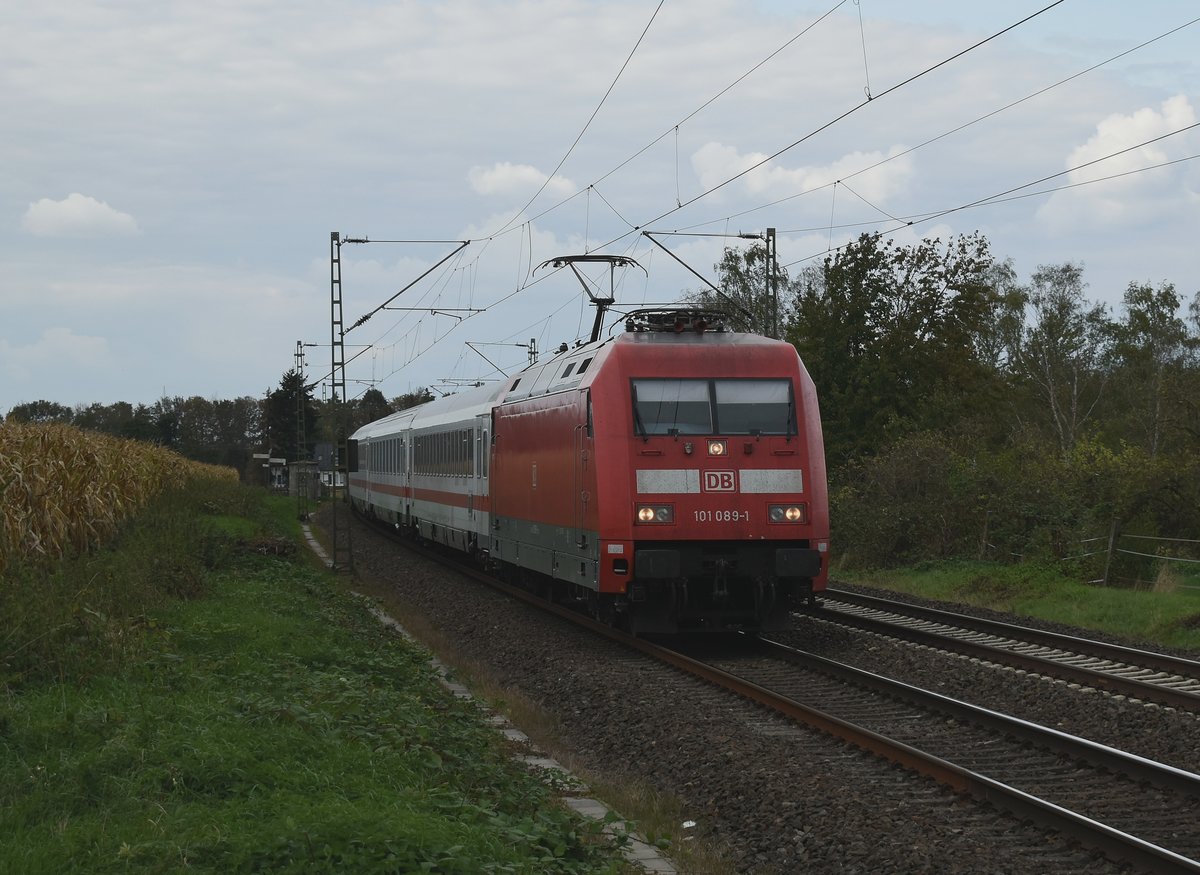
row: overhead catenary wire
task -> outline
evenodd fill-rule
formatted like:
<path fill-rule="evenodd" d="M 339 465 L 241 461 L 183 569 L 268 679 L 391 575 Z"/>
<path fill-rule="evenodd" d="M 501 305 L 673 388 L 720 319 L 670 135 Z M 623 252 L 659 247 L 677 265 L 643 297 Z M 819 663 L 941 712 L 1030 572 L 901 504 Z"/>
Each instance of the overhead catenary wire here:
<path fill-rule="evenodd" d="M 1064 84 L 1072 79 L 1084 74 L 1116 59 L 1135 51 L 1139 48 L 1143 47 L 1181 29 L 1195 23 L 1196 20 L 1193 20 L 1160 36 L 1125 51 L 1107 60 L 1092 66 L 1071 76 L 1064 79 L 1057 83 L 1019 100 L 999 109 L 985 115 L 966 124 L 940 135 L 937 137 L 917 146 L 912 148 L 915 149 L 928 144 L 963 129 L 964 128 L 984 120 L 1002 111 L 1034 97 L 1046 91 L 1059 85 Z M 1054 175 L 1048 177 L 1044 177 L 1040 180 L 1036 180 L 1032 183 L 1027 183 L 1026 186 L 1019 187 L 1016 189 L 1010 189 L 1009 192 L 994 195 L 987 199 L 983 199 L 976 203 L 967 204 L 961 205 L 950 210 L 938 211 L 938 213 L 929 214 L 918 218 L 913 218 L 905 219 L 893 216 L 891 216 L 887 213 L 868 201 L 848 186 L 846 187 L 852 191 L 850 192 L 873 208 L 889 216 L 889 218 L 896 222 L 908 221 L 913 222 L 918 221 L 922 221 L 936 217 L 938 215 L 945 215 L 953 211 L 989 205 L 991 203 L 997 203 L 1004 202 L 1000 199 L 1007 194 L 1020 190 L 1019 188 L 1026 187 L 1030 185 L 1034 185 L 1052 178 Z M 1037 15 L 1041 14 L 1059 3 L 1053 3 L 1039 11 L 1015 24 L 1010 26 L 988 38 L 963 51 L 928 69 L 905 81 L 893 86 L 874 98 L 876 100 L 881 97 L 920 76 L 937 68 L 960 56 L 971 49 L 977 47 L 1001 34 L 1010 30 L 1014 27 L 1027 21 Z M 546 278 L 549 277 L 544 277 L 530 278 L 528 271 L 526 271 L 526 282 L 522 283 L 512 292 L 501 297 L 488 306 L 497 306 L 500 304 L 505 302 Z M 727 185 L 733 181 L 746 173 L 751 171 L 756 168 L 751 167 L 736 176 L 726 180 L 719 185 L 709 189 L 707 192 L 704 192 L 690 199 L 686 204 L 682 203 L 677 190 L 676 204 L 677 202 L 677 209 L 682 209 L 682 207 L 693 203 L 718 189 L 723 186 Z M 526 264 L 531 265 L 533 260 L 532 246 L 533 242 L 532 235 L 532 220 L 527 220 L 522 226 L 528 238 L 529 248 L 522 253 L 527 260 Z M 633 232 L 644 226 L 633 225 L 618 212 L 610 201 L 601 194 L 598 189 L 595 189 L 597 194 L 620 220 L 630 227 Z M 872 169 L 880 164 L 884 163 L 888 160 L 893 160 L 897 157 L 901 157 L 898 155 L 896 156 L 891 156 L 884 161 L 878 162 L 870 167 L 859 170 L 853 173 L 844 175 L 840 181 L 843 185 L 846 179 L 867 171 L 867 170 Z M 805 137 L 771 156 L 762 163 L 776 157 L 788 149 L 793 148 L 803 142 L 803 139 L 808 139 Z M 1046 192 L 1035 192 L 1016 195 L 1016 197 L 1030 197 L 1048 193 Z M 622 238 L 618 237 L 600 247 L 602 249 L 606 247 L 611 246 Z M 602 180 L 628 162 L 623 162 L 622 164 L 615 168 L 603 177 L 599 178 Z M 676 211 L 677 210 L 670 210 L 660 217 L 650 221 L 658 221 L 662 218 Z M 586 189 L 584 190 L 571 196 L 576 197 L 583 193 L 586 196 L 590 196 Z M 1071 186 L 1063 186 L 1063 188 L 1073 187 L 1077 185 L 1092 184 L 1090 183 L 1076 183 Z M 832 227 L 842 228 L 843 227 L 848 227 L 844 225 L 832 225 Z M 879 224 L 877 223 L 855 223 L 856 225 L 875 224 Z M 675 130 L 675 125 L 666 132 L 669 133 Z M 417 353 L 418 356 L 422 354 L 425 350 Z M 904 154 L 913 150 L 909 149 L 905 153 L 899 153 Z M 546 214 L 540 212 L 539 216 Z M 653 247 L 649 251 L 653 252 Z M 758 207 L 757 209 L 762 209 L 762 207 Z M 1141 172 L 1139 171 L 1130 171 L 1133 172 Z M 754 210 L 746 211 L 747 212 L 751 212 Z M 834 119 L 835 123 L 838 119 Z M 1189 159 L 1181 159 L 1185 161 Z M 550 177 L 554 177 L 552 173 Z M 1121 176 L 1125 174 L 1117 174 Z M 1105 177 L 1109 179 L 1113 177 Z M 1052 189 L 1056 191 L 1060 189 Z M 620 235 L 623 237 L 628 235 Z M 798 195 L 793 196 L 794 197 L 798 197 Z M 823 127 L 829 127 L 827 125 Z M 743 215 L 743 213 L 737 215 Z M 428 347 L 425 348 L 427 351 Z M 838 4 L 839 6 L 843 4 Z M 778 203 L 779 201 L 774 202 Z"/>
<path fill-rule="evenodd" d="M 660 0 L 640 36 L 603 96 L 577 136 L 553 170 L 526 204 L 497 231 L 486 236 L 493 237 L 502 233 L 533 204 L 565 164 L 598 114 L 637 51 L 666 0 Z"/>
<path fill-rule="evenodd" d="M 1200 17 L 1188 21 L 1037 90 L 924 141 L 852 172 L 842 174 L 837 181 L 842 183 L 894 161 L 991 118 L 1028 101 L 1043 95 L 1072 81 L 1175 34 L 1200 22 Z M 836 183 L 833 181 L 778 199 L 729 215 L 684 227 L 679 230 L 689 230 L 706 225 L 727 222 L 740 217 L 798 199 L 832 186 Z"/>
<path fill-rule="evenodd" d="M 1003 191 L 953 207 L 920 214 L 919 218 L 897 219 L 897 227 L 881 231 L 885 233 L 943 217 L 964 210 L 1052 192 L 1044 191 L 1008 198 L 1013 193 L 1091 166 L 1200 127 L 1200 121 L 1176 130 L 1115 151 L 1103 156 L 1007 189 Z M 1099 179 L 1076 183 L 1061 188 L 1074 188 L 1148 171 L 1194 159 L 1200 155 L 1193 155 L 1185 158 L 1176 159 L 1151 166 L 1123 172 Z M 822 252 L 787 263 L 783 267 L 790 267 L 826 254 Z"/>
<path fill-rule="evenodd" d="M 840 0 L 837 3 L 739 76 L 679 121 L 592 182 L 592 186 L 598 185 L 652 148 L 673 132 L 676 132 L 676 146 L 678 146 L 678 129 L 734 88 L 834 13 L 849 0 Z M 534 221 L 562 207 L 582 193 L 576 192 L 533 216 L 529 220 Z M 503 228 L 489 235 L 491 239 L 507 232 L 511 220 Z M 517 215 L 518 216 L 536 200 L 536 194 Z"/>
<path fill-rule="evenodd" d="M 617 74 L 617 78 L 614 78 L 613 82 L 603 98 L 601 98 L 600 104 L 596 108 L 581 132 L 576 138 L 575 143 L 572 143 L 571 148 L 566 153 L 556 168 L 551 174 L 547 176 L 547 180 L 540 186 L 538 192 L 535 192 L 534 197 L 530 198 L 528 203 L 522 209 L 517 211 L 514 217 L 510 218 L 509 222 L 505 222 L 504 226 L 492 234 L 488 234 L 486 239 L 489 241 L 497 236 L 501 233 L 504 233 L 511 225 L 512 221 L 514 221 L 516 217 L 524 214 L 528 210 L 529 206 L 533 204 L 540 195 L 543 190 L 544 192 L 549 180 L 553 179 L 553 176 L 557 174 L 559 169 L 562 169 L 563 165 L 568 157 L 570 156 L 571 152 L 582 138 L 583 137 L 583 133 L 587 131 L 587 129 L 595 118 L 596 114 L 598 114 L 601 106 L 607 99 L 608 95 L 610 95 L 620 76 L 624 71 L 626 66 L 628 68 L 629 62 L 637 49 L 641 44 L 642 40 L 649 30 L 649 25 L 654 23 L 654 19 L 658 14 L 662 6 L 662 2 L 660 2 L 659 6 L 655 8 L 655 10 L 653 15 L 646 27 L 643 31 L 641 37 L 638 37 L 638 41 L 635 45 L 634 49 L 632 49 L 630 53 L 629 58 L 626 58 L 625 63 Z M 709 104 L 713 102 L 722 95 L 726 92 L 731 89 L 740 82 L 747 77 L 759 67 L 760 67 L 776 55 L 777 55 L 788 46 L 805 34 L 815 26 L 835 11 L 841 6 L 845 4 L 845 0 L 842 0 L 819 18 L 815 22 L 811 24 L 797 35 L 792 37 L 791 40 L 789 40 L 782 46 L 774 52 L 758 63 L 758 64 L 751 68 L 751 70 L 743 74 L 743 76 L 737 79 L 730 85 L 726 86 L 726 89 L 722 90 L 719 94 L 715 96 L 698 108 L 683 120 L 685 121 L 691 118 L 705 107 L 709 106 Z M 540 280 L 534 280 L 532 281 L 528 281 L 521 286 L 516 289 L 512 293 L 504 295 L 503 297 L 498 300 L 493 302 L 493 304 L 487 306 L 497 306 L 519 294 Z M 728 184 L 731 180 L 726 180 L 726 182 L 722 182 L 722 184 L 713 188 L 707 192 L 704 192 L 693 198 L 692 198 L 685 203 L 679 205 L 677 209 L 682 209 L 684 206 L 694 202 L 699 199 L 706 196 L 721 187 Z M 613 208 L 612 204 L 607 202 L 605 198 L 605 202 L 612 211 L 627 224 L 629 224 L 630 228 L 636 232 L 637 229 L 644 226 L 635 226 L 619 214 L 617 210 Z M 632 160 L 632 157 L 615 168 L 600 178 L 601 180 L 607 178 L 608 175 L 610 175 L 625 164 Z M 612 245 L 614 241 L 615 242 L 621 238 L 617 238 L 617 240 L 612 240 L 607 242 L 599 248 L 605 248 Z M 975 48 L 984 42 L 987 42 L 999 34 L 997 34 L 977 44 L 977 46 L 971 48 Z M 1024 21 L 1037 16 L 1040 12 L 1038 13 L 1034 13 L 1033 16 L 1028 17 L 1017 24 L 1024 23 Z M 1063 0 L 1056 0 L 1056 2 L 1045 8 L 1049 8 L 1056 5 L 1060 4 Z M 966 53 L 970 48 L 969 48 L 954 56 L 959 56 Z M 1010 25 L 1006 30 L 1000 32 L 1005 32 L 1011 29 L 1017 25 Z M 794 145 L 798 145 L 800 143 L 798 142 L 788 146 L 788 149 L 794 148 Z M 532 245 L 530 245 L 530 259 L 532 259 Z M 892 87 L 894 88 L 889 90 L 889 91 L 900 87 L 897 85 Z M 672 130 L 674 130 L 674 126 L 667 131 L 668 134 Z M 954 58 L 942 62 L 942 64 L 947 64 L 945 63 Z M 666 215 L 670 215 L 672 211 L 668 211 Z M 929 69 L 931 70 L 937 66 L 941 66 L 942 65 L 937 65 Z M 545 211 L 538 215 L 545 215 Z M 923 72 L 917 75 L 922 77 Z M 590 188 L 594 187 L 594 183 L 593 186 L 589 186 L 589 192 Z M 834 124 L 834 122 L 829 122 L 829 124 Z M 578 192 L 573 197 L 577 197 Z M 532 244 L 532 239 L 530 239 L 530 244 Z M 666 136 L 665 132 L 662 136 Z M 776 155 L 780 154 L 776 151 Z M 680 124 L 684 124 L 681 121 Z M 661 137 L 657 138 L 661 140 Z M 738 175 L 744 175 L 743 173 Z M 652 220 L 655 221 L 660 221 L 658 220 Z M 924 72 L 929 72 L 928 70 Z M 917 78 L 916 76 L 912 78 Z M 904 82 L 900 84 L 905 84 Z M 853 112 L 853 110 L 850 111 Z M 646 147 L 649 148 L 649 146 Z"/>
<path fill-rule="evenodd" d="M 870 100 L 861 102 L 797 140 L 731 177 L 669 210 L 650 220 L 636 225 L 632 225 L 630 231 L 621 235 L 596 248 L 602 250 L 627 237 L 631 234 L 680 210 L 712 194 L 790 150 L 796 147 L 821 132 L 827 129 L 861 109 L 868 103 L 893 93 L 944 66 L 954 61 L 1045 13 L 1064 2 L 1064 0 L 1056 0 L 1036 11 L 942 60 L 928 67 L 889 87 Z M 489 307 L 495 307 L 511 299 L 529 287 L 537 283 L 541 279 L 535 279 L 521 287 L 493 302 Z M 839 3 L 802 33 L 806 32 L 842 5 L 844 3 Z M 613 170 L 601 177 L 597 182 L 602 180 L 628 162 L 631 158 Z M 659 140 L 671 132 L 673 127 L 658 138 Z M 495 232 L 490 237 L 498 236 L 500 232 Z M 782 48 L 768 57 L 774 57 Z M 547 210 L 534 219 L 546 214 Z M 786 46 L 796 39 L 792 38 Z M 765 60 L 750 71 L 761 65 Z M 748 72 L 737 81 L 749 74 Z"/>
<path fill-rule="evenodd" d="M 781 148 L 688 200 L 678 207 L 674 207 L 647 221 L 639 223 L 633 230 L 637 231 L 663 219 L 724 188 L 854 114 L 869 104 L 894 93 L 1041 15 L 1062 4 L 1066 0 L 1055 0 L 1040 9 L 936 63 L 890 86 L 870 100 L 861 101 L 793 142 Z M 628 236 L 630 232 L 626 232 L 598 248 L 603 249 Z"/>

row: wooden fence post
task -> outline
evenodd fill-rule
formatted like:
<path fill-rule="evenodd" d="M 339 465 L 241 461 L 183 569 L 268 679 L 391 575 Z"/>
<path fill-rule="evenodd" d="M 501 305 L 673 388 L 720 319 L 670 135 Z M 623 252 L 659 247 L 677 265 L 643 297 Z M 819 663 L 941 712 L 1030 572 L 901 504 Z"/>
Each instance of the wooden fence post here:
<path fill-rule="evenodd" d="M 1109 582 L 1109 575 L 1118 535 L 1118 522 L 1115 516 L 1112 522 L 1103 577 L 1102 585 L 1107 586 Z"/>

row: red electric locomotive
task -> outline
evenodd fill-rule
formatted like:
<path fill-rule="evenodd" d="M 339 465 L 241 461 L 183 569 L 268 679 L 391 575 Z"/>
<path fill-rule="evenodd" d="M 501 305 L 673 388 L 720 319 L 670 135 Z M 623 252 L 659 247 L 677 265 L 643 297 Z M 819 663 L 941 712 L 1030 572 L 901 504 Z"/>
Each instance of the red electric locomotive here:
<path fill-rule="evenodd" d="M 359 463 L 351 474 L 351 497 L 357 507 L 431 540 L 476 554 L 509 576 L 586 606 L 594 615 L 640 632 L 672 632 L 690 629 L 777 629 L 786 624 L 789 613 L 825 587 L 828 565 L 828 510 L 824 451 L 815 389 L 793 346 L 762 337 L 723 330 L 719 315 L 692 310 L 642 310 L 627 316 L 624 334 L 578 346 L 532 366 L 501 385 L 430 402 L 356 431 Z"/>

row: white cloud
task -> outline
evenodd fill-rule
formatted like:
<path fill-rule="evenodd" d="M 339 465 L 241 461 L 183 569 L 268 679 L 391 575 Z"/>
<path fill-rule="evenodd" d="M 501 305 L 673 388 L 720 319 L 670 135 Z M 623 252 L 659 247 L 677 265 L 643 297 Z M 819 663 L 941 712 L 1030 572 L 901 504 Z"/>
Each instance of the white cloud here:
<path fill-rule="evenodd" d="M 1177 95 L 1163 102 L 1160 111 L 1147 107 L 1128 115 L 1112 114 L 1097 124 L 1096 132 L 1086 143 L 1073 150 L 1067 158 L 1067 167 L 1073 167 L 1181 129 L 1196 123 L 1196 113 L 1185 95 Z M 1067 178 L 1073 183 L 1136 169 L 1169 160 L 1170 140 L 1143 146 L 1090 167 L 1072 171 Z"/>
<path fill-rule="evenodd" d="M 1094 134 L 1083 144 L 1073 149 L 1066 158 L 1067 167 L 1076 167 L 1126 149 L 1130 151 L 1069 172 L 1066 179 L 1072 186 L 1096 180 L 1096 184 L 1055 193 L 1037 212 L 1038 220 L 1053 228 L 1112 226 L 1126 226 L 1170 215 L 1193 204 L 1197 193 L 1188 189 L 1185 167 L 1166 167 L 1139 173 L 1131 172 L 1161 164 L 1194 150 L 1188 145 L 1197 141 L 1196 134 L 1185 134 L 1135 148 L 1129 148 L 1197 123 L 1196 111 L 1185 96 L 1177 95 L 1164 101 L 1159 109 L 1146 107 L 1129 114 L 1111 114 L 1098 123 Z M 1114 179 L 1104 179 L 1119 174 L 1131 174 Z"/>
<path fill-rule="evenodd" d="M 140 232 L 133 216 L 114 209 L 106 203 L 78 193 L 73 193 L 59 202 L 45 198 L 30 204 L 22 219 L 22 226 L 27 232 L 40 237 L 84 237 L 131 236 Z"/>
<path fill-rule="evenodd" d="M 909 155 L 899 156 L 907 147 L 894 144 L 885 155 L 881 151 L 848 153 L 829 164 L 786 168 L 771 160 L 737 180 L 749 194 L 783 197 L 802 193 L 842 180 L 865 199 L 878 204 L 906 191 L 915 171 Z M 769 158 L 765 153 L 739 153 L 736 148 L 711 141 L 692 155 L 692 165 L 704 189 L 709 190 Z M 886 159 L 892 159 L 878 168 L 864 170 Z"/>
<path fill-rule="evenodd" d="M 548 179 L 547 175 L 533 166 L 506 162 L 498 162 L 489 168 L 474 165 L 468 173 L 468 179 L 475 192 L 486 195 L 521 195 L 534 193 Z M 547 183 L 546 193 L 552 196 L 563 197 L 575 194 L 579 187 L 568 178 L 557 175 Z"/>
<path fill-rule="evenodd" d="M 90 373 L 108 368 L 112 361 L 109 343 L 104 337 L 77 334 L 69 327 L 58 326 L 45 330 L 37 341 L 20 347 L 0 337 L 0 362 L 11 379 L 19 385 L 48 373 L 79 371 Z"/>

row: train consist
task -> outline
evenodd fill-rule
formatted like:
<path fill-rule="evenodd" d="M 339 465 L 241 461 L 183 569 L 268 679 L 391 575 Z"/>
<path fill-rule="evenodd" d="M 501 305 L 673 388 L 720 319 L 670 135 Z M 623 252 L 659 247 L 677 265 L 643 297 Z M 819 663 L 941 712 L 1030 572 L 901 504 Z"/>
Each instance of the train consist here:
<path fill-rule="evenodd" d="M 825 463 L 816 392 L 793 346 L 764 337 L 725 330 L 719 315 L 702 311 L 653 309 L 628 314 L 624 332 L 564 350 L 502 382 L 448 396 L 367 424 L 350 439 L 350 498 L 356 510 L 419 537 L 471 554 L 500 573 L 558 599 L 577 601 L 595 616 L 642 633 L 710 629 L 771 630 L 784 625 L 791 610 L 808 602 L 827 584 L 829 527 Z"/>

